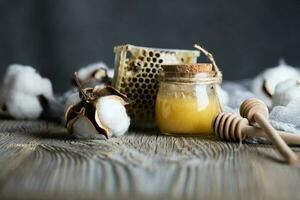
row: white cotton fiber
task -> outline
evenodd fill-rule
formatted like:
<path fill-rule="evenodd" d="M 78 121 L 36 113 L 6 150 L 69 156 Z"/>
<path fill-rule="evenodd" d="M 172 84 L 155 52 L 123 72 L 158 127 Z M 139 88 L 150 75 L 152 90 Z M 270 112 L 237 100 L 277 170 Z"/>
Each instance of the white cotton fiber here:
<path fill-rule="evenodd" d="M 114 136 L 120 136 L 124 134 L 128 130 L 130 123 L 130 119 L 126 113 L 126 109 L 122 103 L 117 99 L 110 97 L 112 96 L 107 96 L 105 97 L 101 97 L 97 102 L 97 106 L 95 106 L 99 109 L 98 112 L 98 116 L 102 124 L 109 129 L 110 134 Z"/>
<path fill-rule="evenodd" d="M 35 95 L 41 95 L 41 94 L 48 98 L 53 98 L 52 84 L 51 83 L 49 79 L 43 78 L 36 72 L 29 72 L 31 73 L 25 72 L 26 73 L 22 72 L 15 74 L 14 81 L 11 85 L 11 88 L 14 88 L 15 91 L 21 92 L 26 94 Z"/>
<path fill-rule="evenodd" d="M 28 95 L 23 93 L 17 92 L 12 92 L 8 97 L 6 104 L 7 110 L 9 114 L 13 117 L 17 119 L 37 119 L 41 114 L 43 110 L 42 106 L 41 105 L 36 96 Z"/>
<path fill-rule="evenodd" d="M 14 64 L 9 66 L 5 75 L 2 87 L 1 96 L 1 103 L 5 104 L 7 108 L 9 114 L 13 117 L 17 119 L 37 119 L 40 115 L 43 109 L 38 100 L 39 95 L 45 96 L 44 97 L 49 100 L 53 100 L 54 98 L 52 87 L 50 80 L 46 78 L 42 78 L 36 71 L 33 67 L 16 64 Z"/>
<path fill-rule="evenodd" d="M 280 105 L 285 106 L 291 102 L 291 101 L 296 99 L 300 99 L 300 79 L 289 79 L 289 80 L 281 82 L 276 86 L 275 91 L 275 92 L 272 99 L 273 103 L 273 107 L 274 106 Z"/>
<path fill-rule="evenodd" d="M 96 62 L 98 63 L 93 63 L 86 66 L 78 70 L 78 76 L 79 80 L 84 80 L 88 78 L 93 72 L 101 68 L 103 68 L 107 69 L 107 73 L 109 77 L 113 77 L 114 73 L 114 70 L 109 68 L 108 68 L 106 64 L 102 62 Z"/>

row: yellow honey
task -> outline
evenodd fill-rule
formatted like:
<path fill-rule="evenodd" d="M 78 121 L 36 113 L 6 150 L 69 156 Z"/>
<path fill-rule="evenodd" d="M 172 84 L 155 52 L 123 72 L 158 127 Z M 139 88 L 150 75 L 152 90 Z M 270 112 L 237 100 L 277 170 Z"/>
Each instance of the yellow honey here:
<path fill-rule="evenodd" d="M 159 128 L 162 133 L 169 134 L 184 135 L 188 134 L 195 135 L 206 135 L 212 133 L 212 129 L 211 125 L 214 118 L 220 111 L 220 105 L 218 100 L 214 95 L 208 96 L 202 94 L 205 99 L 201 100 L 201 95 L 200 97 L 190 96 L 179 96 L 174 94 L 172 95 L 158 95 L 156 101 L 156 121 Z"/>
<path fill-rule="evenodd" d="M 194 64 L 190 65 L 169 65 L 163 66 L 164 72 L 160 78 L 159 84 L 159 88 L 156 100 L 155 113 L 157 125 L 161 133 L 169 135 L 191 136 L 192 135 L 207 135 L 212 133 L 212 122 L 217 114 L 221 112 L 221 108 L 216 90 L 218 84 L 220 79 L 216 78 L 215 74 L 212 70 L 212 66 L 208 64 Z"/>

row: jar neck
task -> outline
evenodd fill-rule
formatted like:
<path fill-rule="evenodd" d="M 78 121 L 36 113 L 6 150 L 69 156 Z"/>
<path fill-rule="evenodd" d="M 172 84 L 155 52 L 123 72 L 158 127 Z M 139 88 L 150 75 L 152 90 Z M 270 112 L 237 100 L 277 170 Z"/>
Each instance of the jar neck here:
<path fill-rule="evenodd" d="M 192 84 L 209 84 L 213 83 L 220 84 L 222 79 L 223 78 L 215 76 L 215 73 L 211 72 L 191 73 L 185 73 L 167 72 L 161 72 L 159 75 L 159 81 L 174 83 L 183 84 L 181 83 Z"/>

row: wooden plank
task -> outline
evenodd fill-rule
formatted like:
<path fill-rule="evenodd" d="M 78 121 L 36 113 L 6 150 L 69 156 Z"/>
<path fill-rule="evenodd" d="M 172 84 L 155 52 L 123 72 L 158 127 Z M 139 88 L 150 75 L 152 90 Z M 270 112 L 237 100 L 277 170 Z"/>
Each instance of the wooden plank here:
<path fill-rule="evenodd" d="M 277 152 L 270 145 L 260 145 L 242 144 L 221 142 L 212 137 L 171 137 L 149 132 L 144 133 L 132 132 L 119 138 L 112 138 L 107 141 L 93 140 L 77 140 L 71 137 L 63 127 L 51 123 L 43 122 L 2 120 L 0 124 L 0 199 L 124 199 L 160 199 L 279 199 L 297 199 L 300 194 L 298 187 L 300 182 L 300 173 L 299 166 L 289 166 L 283 163 Z M 300 156 L 300 148 L 293 148 Z"/>

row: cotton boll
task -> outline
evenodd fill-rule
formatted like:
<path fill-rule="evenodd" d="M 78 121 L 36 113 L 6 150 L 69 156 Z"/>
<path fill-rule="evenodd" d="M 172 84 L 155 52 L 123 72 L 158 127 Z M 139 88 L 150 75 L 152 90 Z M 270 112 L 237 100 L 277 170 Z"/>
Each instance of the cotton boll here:
<path fill-rule="evenodd" d="M 7 93 L 8 91 L 12 89 L 15 91 L 17 91 L 32 95 L 43 95 L 48 98 L 53 98 L 53 94 L 52 85 L 49 79 L 45 78 L 43 78 L 37 73 L 35 69 L 29 66 L 25 66 L 17 64 L 14 64 L 9 66 L 4 79 L 3 86 Z"/>
<path fill-rule="evenodd" d="M 52 85 L 49 79 L 45 78 L 42 78 L 39 74 L 35 73 L 22 72 L 21 73 L 17 73 L 14 78 L 14 82 L 12 83 L 11 88 L 14 88 L 15 91 L 18 91 L 26 94 L 35 95 L 43 95 L 47 98 L 49 99 L 53 99 L 54 98 L 53 94 Z"/>
<path fill-rule="evenodd" d="M 44 97 L 48 103 L 55 100 L 52 89 L 52 85 L 49 79 L 43 78 L 37 73 L 35 69 L 29 66 L 26 66 L 15 64 L 9 66 L 6 72 L 4 80 L 2 85 L 1 98 L 1 103 L 6 105 L 8 113 L 15 118 L 20 119 L 34 119 L 38 118 L 41 114 L 43 110 L 39 97 Z"/>
<path fill-rule="evenodd" d="M 9 65 L 4 77 L 5 77 L 4 79 L 4 83 L 10 82 L 9 81 L 11 78 L 10 77 L 21 72 L 24 73 L 35 73 L 36 71 L 35 69 L 29 66 L 22 65 L 18 64 L 13 64 Z"/>
<path fill-rule="evenodd" d="M 5 99 L 9 90 L 10 89 L 12 84 L 14 84 L 15 79 L 17 74 L 25 72 L 29 72 L 34 73 L 35 71 L 34 69 L 28 66 L 25 66 L 17 64 L 13 64 L 8 67 L 4 76 L 4 79 L 1 88 L 1 102 L 2 104 L 5 103 L 6 99 Z"/>
<path fill-rule="evenodd" d="M 103 68 L 107 69 L 107 72 L 109 77 L 113 77 L 114 73 L 114 71 L 115 70 L 108 68 L 106 64 L 102 62 L 96 62 L 98 63 L 94 63 L 87 65 L 88 66 L 81 68 L 78 72 L 77 71 L 79 80 L 83 80 L 88 79 L 91 74 L 95 71 L 101 68 Z"/>
<path fill-rule="evenodd" d="M 282 60 L 280 60 L 278 66 L 273 68 L 268 69 L 256 77 L 253 81 L 251 89 L 258 97 L 265 101 L 265 103 L 269 106 L 272 104 L 271 99 L 275 91 L 275 88 L 277 84 L 283 81 L 293 78 L 297 78 L 299 75 L 298 71 L 293 67 L 288 65 Z"/>
<path fill-rule="evenodd" d="M 112 96 L 104 96 L 106 97 L 102 97 L 97 101 L 96 106 L 97 110 L 98 108 L 98 116 L 103 126 L 105 126 L 113 136 L 120 136 L 124 134 L 128 129 L 130 124 L 130 119 L 127 114 L 124 106 L 121 101 L 117 100 L 119 99 L 112 98 Z"/>
<path fill-rule="evenodd" d="M 105 138 L 107 139 L 112 136 L 118 136 L 124 134 L 128 129 L 130 122 L 130 120 L 126 113 L 125 105 L 129 104 L 129 99 L 123 94 L 111 86 L 107 86 L 95 88 L 86 88 L 82 89 L 81 85 L 79 83 L 78 86 L 79 92 L 81 97 L 80 102 L 71 105 L 66 109 L 64 117 L 67 129 L 72 134 L 76 137 L 85 138 L 92 138 L 97 139 L 101 134 L 101 138 Z M 75 81 L 78 82 L 78 78 L 79 77 L 75 76 Z M 83 130 L 88 132 L 82 132 Z"/>
<path fill-rule="evenodd" d="M 77 73 L 78 80 L 80 81 L 81 85 L 85 88 L 90 87 L 94 87 L 98 85 L 111 85 L 112 83 L 112 78 L 114 74 L 114 70 L 113 69 L 109 69 L 104 63 L 100 62 L 99 63 L 91 64 L 86 67 L 81 68 Z M 75 82 L 75 79 L 73 79 L 74 82 L 73 82 L 75 86 L 77 85 Z"/>
<path fill-rule="evenodd" d="M 94 63 L 86 66 L 82 68 L 77 71 L 77 75 L 80 80 L 82 80 L 86 79 L 96 70 L 103 67 L 106 68 L 108 67 L 103 63 L 101 62 L 97 62 L 99 63 Z"/>
<path fill-rule="evenodd" d="M 9 96 L 6 103 L 7 110 L 10 115 L 16 119 L 37 119 L 41 114 L 43 110 L 43 109 L 37 97 L 17 92 L 12 92 Z"/>
<path fill-rule="evenodd" d="M 287 80 L 291 78 L 298 78 L 299 74 L 297 70 L 293 67 L 286 64 L 284 60 L 280 60 L 279 64 L 280 65 L 275 68 L 266 71 L 264 75 L 265 82 L 265 86 L 266 88 L 272 96 L 274 94 L 276 85 L 281 82 Z"/>
<path fill-rule="evenodd" d="M 273 106 L 275 106 L 280 105 L 285 106 L 291 102 L 291 101 L 296 99 L 300 99 L 300 80 L 298 79 L 289 79 L 289 80 L 281 82 L 276 86 L 274 95 L 273 96 Z"/>

